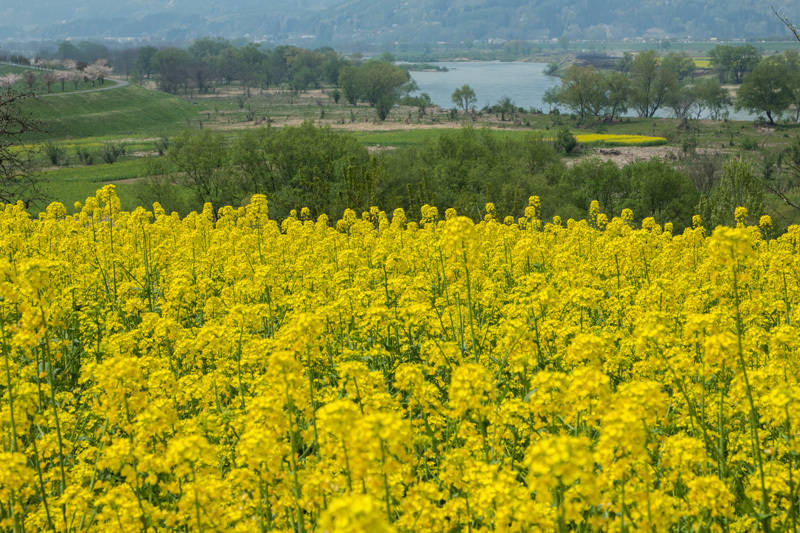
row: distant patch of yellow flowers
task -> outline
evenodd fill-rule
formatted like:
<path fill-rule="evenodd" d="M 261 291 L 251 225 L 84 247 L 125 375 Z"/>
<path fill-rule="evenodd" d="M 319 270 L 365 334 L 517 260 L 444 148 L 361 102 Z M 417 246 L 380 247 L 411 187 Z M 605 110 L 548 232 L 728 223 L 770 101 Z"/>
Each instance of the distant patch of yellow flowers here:
<path fill-rule="evenodd" d="M 667 144 L 666 138 L 660 137 L 637 135 L 609 134 L 580 134 L 575 136 L 576 140 L 582 144 L 602 144 L 612 146 L 629 146 Z"/>

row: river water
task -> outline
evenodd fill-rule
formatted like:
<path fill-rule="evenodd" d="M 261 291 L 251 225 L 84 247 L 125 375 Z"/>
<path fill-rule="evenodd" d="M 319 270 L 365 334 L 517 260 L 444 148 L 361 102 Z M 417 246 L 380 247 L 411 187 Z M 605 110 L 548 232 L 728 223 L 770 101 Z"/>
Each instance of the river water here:
<path fill-rule="evenodd" d="M 450 98 L 455 89 L 467 84 L 475 91 L 477 99 L 476 107 L 480 109 L 487 105 L 492 105 L 505 96 L 510 97 L 516 106 L 527 109 L 534 108 L 547 111 L 548 107 L 542 103 L 542 98 L 546 90 L 555 86 L 560 86 L 561 78 L 544 75 L 546 64 L 540 63 L 492 61 L 494 62 L 441 62 L 432 64 L 447 67 L 448 72 L 410 72 L 411 77 L 417 82 L 421 93 L 428 93 L 435 105 L 447 109 L 455 106 Z M 743 110 L 737 113 L 730 107 L 729 118 L 736 120 L 753 120 L 754 116 Z M 669 109 L 660 109 L 656 116 L 665 117 L 673 116 Z M 631 109 L 626 116 L 637 116 Z"/>
<path fill-rule="evenodd" d="M 434 64 L 448 68 L 448 72 L 410 72 L 411 76 L 417 83 L 421 92 L 428 93 L 435 105 L 444 108 L 453 108 L 451 96 L 455 89 L 467 84 L 475 91 L 477 99 L 476 107 L 480 108 L 497 103 L 497 101 L 506 96 L 510 97 L 517 107 L 543 109 L 542 97 L 548 88 L 560 85 L 560 78 L 545 76 L 544 71 L 547 65 L 542 63 L 502 62 L 443 62 Z"/>

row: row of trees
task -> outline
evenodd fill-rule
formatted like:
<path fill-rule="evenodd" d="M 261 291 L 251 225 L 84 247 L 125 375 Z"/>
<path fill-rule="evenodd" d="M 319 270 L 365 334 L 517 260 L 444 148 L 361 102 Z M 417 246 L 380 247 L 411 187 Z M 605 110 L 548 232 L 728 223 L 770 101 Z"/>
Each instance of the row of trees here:
<path fill-rule="evenodd" d="M 661 221 L 673 221 L 678 232 L 691 223 L 692 215 L 700 213 L 708 224 L 732 223 L 733 207 L 744 205 L 752 216 L 759 216 L 764 210 L 764 190 L 748 163 L 737 160 L 704 160 L 710 156 L 695 155 L 680 165 L 684 171 L 657 159 L 630 164 L 620 169 L 615 163 L 592 159 L 581 161 L 567 168 L 553 144 L 535 136 L 510 137 L 468 127 L 443 134 L 418 146 L 403 148 L 372 157 L 354 135 L 316 127 L 309 122 L 300 126 L 242 131 L 229 143 L 223 134 L 208 129 L 184 133 L 172 142 L 166 157 L 151 157 L 144 160 L 145 181 L 139 185 L 140 202 L 160 201 L 167 210 L 189 211 L 211 201 L 214 205 L 241 205 L 254 192 L 268 195 L 271 215 L 279 219 L 308 206 L 312 217 L 324 213 L 336 218 L 348 207 L 364 212 L 374 205 L 404 208 L 412 216 L 425 204 L 456 208 L 460 213 L 480 220 L 484 216 L 483 205 L 493 201 L 498 216 L 519 214 L 533 192 L 542 198 L 545 217 L 585 218 L 592 200 L 598 200 L 605 213 L 616 214 L 628 207 L 640 218 L 652 216 Z M 181 198 L 174 183 L 180 183 L 194 195 L 191 199 Z"/>
<path fill-rule="evenodd" d="M 43 70 L 38 73 L 34 71 L 26 71 L 21 74 L 13 73 L 0 77 L 0 86 L 8 92 L 14 89 L 19 83 L 24 83 L 30 93 L 38 86 L 45 87 L 49 94 L 53 86 L 59 83 L 63 92 L 67 83 L 73 84 L 76 91 L 81 81 L 87 84 L 91 82 L 93 87 L 98 82 L 103 85 L 106 78 L 112 74 L 113 70 L 105 60 L 101 59 L 90 65 L 79 65 L 74 61 L 68 60 L 53 66 L 65 68 L 68 70 Z"/>
<path fill-rule="evenodd" d="M 187 49 L 142 47 L 135 68 L 145 77 L 154 76 L 161 90 L 171 93 L 194 91 L 210 92 L 219 84 L 241 83 L 245 91 L 255 88 L 268 89 L 272 86 L 286 84 L 296 92 L 326 85 L 338 85 L 340 90 L 334 93 L 335 98 L 342 96 L 353 105 L 364 102 L 375 108 L 380 119 L 384 120 L 394 105 L 416 88 L 407 71 L 383 59 L 373 59 L 365 62 L 358 56 L 347 58 L 329 48 L 310 50 L 285 45 L 271 50 L 261 50 L 255 43 L 239 48 L 233 47 L 229 41 L 219 38 L 204 38 L 196 41 Z"/>
<path fill-rule="evenodd" d="M 308 206 L 315 214 L 341 212 L 345 207 L 362 208 L 376 203 L 373 184 L 380 180 L 381 171 L 362 143 L 354 136 L 335 132 L 329 128 L 316 128 L 310 121 L 296 127 L 268 128 L 241 131 L 230 144 L 222 133 L 206 129 L 196 132 L 186 131 L 171 142 L 166 157 L 148 157 L 143 160 L 144 181 L 138 187 L 139 200 L 146 204 L 158 201 L 168 210 L 187 211 L 211 201 L 215 206 L 238 205 L 252 194 L 267 194 L 270 200 L 270 211 L 280 217 L 288 216 L 290 210 Z M 189 199 L 180 196 L 176 183 L 181 184 L 193 194 Z"/>
<path fill-rule="evenodd" d="M 648 50 L 634 56 L 626 55 L 619 63 L 618 70 L 601 72 L 594 67 L 570 66 L 562 78 L 562 85 L 548 90 L 543 99 L 544 103 L 554 106 L 562 105 L 578 115 L 582 121 L 591 116 L 599 117 L 606 116 L 612 120 L 631 109 L 643 117 L 653 117 L 661 108 L 670 108 L 678 118 L 720 118 L 732 103 L 728 93 L 716 79 L 694 79 L 694 62 L 685 52 L 670 53 L 661 59 L 655 50 Z"/>
<path fill-rule="evenodd" d="M 553 88 L 545 94 L 544 102 L 552 106 L 562 105 L 579 116 L 581 122 L 590 116 L 599 117 L 605 116 L 612 120 L 632 108 L 641 117 L 651 117 L 661 109 L 669 109 L 674 116 L 681 119 L 722 118 L 731 106 L 761 115 L 771 124 L 794 104 L 796 111 L 795 120 L 800 119 L 800 53 L 790 49 L 785 54 L 762 58 L 752 46 L 732 46 L 722 45 L 712 50 L 712 63 L 719 76 L 710 78 L 696 78 L 694 62 L 685 52 L 670 53 L 661 59 L 654 49 L 634 55 L 627 54 L 620 60 L 617 71 L 601 72 L 593 67 L 571 66 L 566 71 L 560 87 Z M 721 85 L 720 80 L 742 81 L 734 103 L 727 89 Z"/>
<path fill-rule="evenodd" d="M 709 56 L 712 68 L 714 69 L 721 83 L 730 83 L 741 84 L 746 74 L 752 71 L 761 60 L 761 53 L 752 45 L 749 44 L 745 45 L 718 45 L 709 51 Z"/>
<path fill-rule="evenodd" d="M 292 46 L 279 46 L 272 50 L 264 49 L 253 43 L 236 48 L 227 39 L 206 37 L 195 41 L 186 49 L 172 47 L 160 49 L 150 46 L 140 47 L 134 65 L 134 76 L 148 78 L 155 76 L 161 90 L 172 93 L 191 91 L 209 92 L 218 84 L 240 83 L 246 88 L 259 87 L 265 89 L 275 85 L 286 84 L 298 91 L 325 84 L 330 85 L 337 83 L 341 69 L 345 66 L 359 63 L 360 57 L 345 58 L 331 48 L 309 50 Z"/>

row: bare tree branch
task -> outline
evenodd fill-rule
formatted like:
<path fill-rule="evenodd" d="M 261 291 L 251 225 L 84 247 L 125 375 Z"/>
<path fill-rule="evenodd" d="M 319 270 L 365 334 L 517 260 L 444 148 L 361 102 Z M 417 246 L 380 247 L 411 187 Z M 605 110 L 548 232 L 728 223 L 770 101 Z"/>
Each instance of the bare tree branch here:
<path fill-rule="evenodd" d="M 22 110 L 22 102 L 32 97 L 32 93 L 17 93 L 11 90 L 0 93 L 0 202 L 11 203 L 21 200 L 28 206 L 32 201 L 46 200 L 47 196 L 41 189 L 43 180 L 35 173 L 34 156 L 39 150 L 22 142 L 22 136 L 27 132 L 42 131 L 39 122 L 32 118 L 30 112 Z"/>
<path fill-rule="evenodd" d="M 779 14 L 773 4 L 771 7 L 773 12 L 787 27 L 793 34 L 798 41 L 800 41 L 800 33 L 797 28 L 788 18 L 785 14 L 783 15 Z"/>
<path fill-rule="evenodd" d="M 773 187 L 768 184 L 763 180 L 755 178 L 760 182 L 764 188 L 775 195 L 782 200 L 788 205 L 796 209 L 800 210 L 800 206 L 789 199 L 786 194 L 779 190 Z"/>

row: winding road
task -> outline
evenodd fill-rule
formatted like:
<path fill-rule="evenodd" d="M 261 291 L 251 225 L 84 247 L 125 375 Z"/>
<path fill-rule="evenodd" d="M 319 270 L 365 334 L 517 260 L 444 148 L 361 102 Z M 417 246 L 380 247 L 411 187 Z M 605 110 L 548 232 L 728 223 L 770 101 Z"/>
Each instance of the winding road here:
<path fill-rule="evenodd" d="M 109 86 L 89 89 L 83 90 L 66 92 L 58 93 L 50 93 L 38 94 L 37 97 L 47 97 L 64 96 L 74 94 L 83 94 L 92 92 L 105 91 L 109 90 L 118 89 L 130 85 L 127 81 L 115 78 L 106 78 L 106 80 L 112 81 L 116 82 L 116 85 Z"/>

